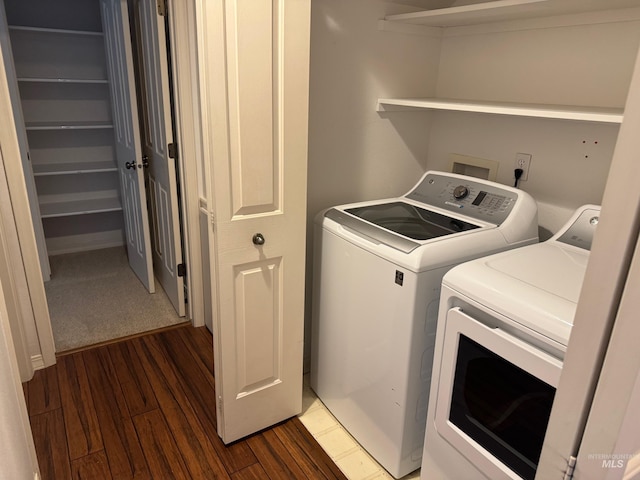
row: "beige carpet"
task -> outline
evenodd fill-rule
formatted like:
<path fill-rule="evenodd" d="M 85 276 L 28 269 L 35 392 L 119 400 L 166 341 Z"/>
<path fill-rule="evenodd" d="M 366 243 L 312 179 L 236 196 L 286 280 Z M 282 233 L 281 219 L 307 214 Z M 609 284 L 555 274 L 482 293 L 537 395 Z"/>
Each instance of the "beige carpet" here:
<path fill-rule="evenodd" d="M 184 322 L 184 318 L 179 318 L 157 280 L 155 294 L 149 294 L 129 267 L 125 247 L 112 248 L 50 257 L 52 274 L 51 280 L 45 283 L 53 333 L 57 352 L 94 344 Z"/>

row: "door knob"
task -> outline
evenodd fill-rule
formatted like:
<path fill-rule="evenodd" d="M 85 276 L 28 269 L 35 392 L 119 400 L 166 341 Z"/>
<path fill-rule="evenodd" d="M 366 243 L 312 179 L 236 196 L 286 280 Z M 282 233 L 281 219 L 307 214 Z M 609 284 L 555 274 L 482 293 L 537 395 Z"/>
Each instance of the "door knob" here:
<path fill-rule="evenodd" d="M 127 169 L 135 169 L 136 167 L 136 162 L 126 162 L 125 165 Z"/>
<path fill-rule="evenodd" d="M 149 167 L 149 157 L 146 155 L 145 154 L 142 158 L 142 167 L 147 168 Z"/>
<path fill-rule="evenodd" d="M 264 236 L 260 233 L 256 233 L 253 237 L 252 240 L 254 244 L 260 246 L 260 245 L 264 245 L 265 241 L 265 240 Z"/>

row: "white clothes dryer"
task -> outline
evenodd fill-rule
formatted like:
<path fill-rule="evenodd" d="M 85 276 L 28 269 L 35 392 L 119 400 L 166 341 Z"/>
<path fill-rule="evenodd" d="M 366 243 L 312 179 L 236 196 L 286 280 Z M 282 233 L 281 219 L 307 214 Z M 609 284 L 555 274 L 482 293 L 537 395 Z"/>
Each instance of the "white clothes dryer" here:
<path fill-rule="evenodd" d="M 443 274 L 455 265 L 483 255 L 537 242 L 537 208 L 534 200 L 526 192 L 487 181 L 443 172 L 427 172 L 412 190 L 402 197 L 338 206 L 322 212 L 316 217 L 312 329 L 311 387 L 337 419 L 377 461 L 395 477 L 400 477 L 418 468 L 421 460 L 441 282 Z"/>
<path fill-rule="evenodd" d="M 590 249 L 601 207 L 588 205 L 577 210 L 565 226 L 548 241 L 475 260 L 456 267 L 444 276 L 443 281 L 421 474 L 422 478 L 431 480 L 484 479 L 497 480 L 534 479 L 536 470 L 589 256 Z"/>

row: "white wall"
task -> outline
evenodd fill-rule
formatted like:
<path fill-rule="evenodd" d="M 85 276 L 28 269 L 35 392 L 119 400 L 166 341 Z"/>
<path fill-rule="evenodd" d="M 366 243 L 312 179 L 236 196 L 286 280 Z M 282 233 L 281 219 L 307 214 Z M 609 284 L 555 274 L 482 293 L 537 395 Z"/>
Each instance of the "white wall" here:
<path fill-rule="evenodd" d="M 310 86 L 308 178 L 308 220 L 310 225 L 318 211 L 330 206 L 356 201 L 402 195 L 415 183 L 425 169 L 430 124 L 428 115 L 377 114 L 376 109 L 377 98 L 387 96 L 429 96 L 435 93 L 440 42 L 437 38 L 378 30 L 378 21 L 388 14 L 412 11 L 406 7 L 374 0 L 313 0 L 312 4 Z M 311 265 L 312 237 L 309 230 L 308 238 L 307 299 L 307 318 L 309 314 L 312 271 Z M 306 332 L 310 332 L 308 317 Z"/>
<path fill-rule="evenodd" d="M 457 153 L 495 160 L 499 162 L 497 182 L 513 185 L 514 179 L 513 174 L 516 152 L 530 153 L 532 157 L 528 180 L 520 182 L 520 188 L 530 193 L 538 202 L 565 209 L 565 216 L 557 219 L 549 215 L 543 205 L 539 213 L 539 223 L 548 231 L 555 232 L 578 206 L 589 203 L 600 204 L 619 128 L 617 125 L 603 124 L 597 125 L 587 122 L 579 122 L 493 115 L 442 112 L 437 114 L 432 126 L 427 168 L 440 170 L 449 168 L 449 153 Z"/>
<path fill-rule="evenodd" d="M 334 204 L 404 193 L 424 170 L 427 148 L 428 118 L 410 119 L 410 115 L 391 119 L 375 112 L 377 98 L 382 96 L 428 96 L 435 92 L 440 39 L 377 30 L 378 21 L 386 14 L 406 11 L 405 7 L 372 0 L 314 0 L 312 7 L 310 86 L 308 201 L 310 215 Z"/>
<path fill-rule="evenodd" d="M 437 91 L 439 97 L 515 102 L 612 107 L 624 107 L 640 36 L 640 21 L 627 21 L 635 16 L 622 14 L 610 15 L 599 13 L 560 17 L 552 20 L 531 20 L 505 23 L 494 26 L 463 27 L 448 29 L 443 40 Z"/>
<path fill-rule="evenodd" d="M 438 97 L 495 101 L 606 107 L 624 107 L 640 37 L 640 24 L 636 10 L 634 15 L 618 14 L 587 14 L 562 17 L 550 20 L 529 20 L 496 25 L 452 28 L 446 31 L 442 43 L 437 90 Z M 533 154 L 528 181 L 521 183 L 521 188 L 530 193 L 541 203 L 540 224 L 548 230 L 554 231 L 567 219 L 550 216 L 551 207 L 560 207 L 568 217 L 571 211 L 584 203 L 601 203 L 619 126 L 608 124 L 459 113 L 438 113 L 433 118 L 427 165 L 428 169 L 449 169 L 449 153 L 459 153 L 499 161 L 498 182 L 512 185 L 515 156 L 519 152 Z"/>

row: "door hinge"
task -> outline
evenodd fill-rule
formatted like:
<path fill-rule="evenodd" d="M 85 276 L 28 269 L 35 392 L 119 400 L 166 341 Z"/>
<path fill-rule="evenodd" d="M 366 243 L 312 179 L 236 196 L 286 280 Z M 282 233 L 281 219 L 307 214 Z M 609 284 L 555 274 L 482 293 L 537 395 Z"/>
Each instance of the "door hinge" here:
<path fill-rule="evenodd" d="M 177 271 L 178 277 L 185 277 L 186 275 L 186 265 L 183 263 L 177 265 Z"/>
<path fill-rule="evenodd" d="M 577 457 L 574 456 L 570 456 L 567 463 L 567 469 L 563 478 L 563 480 L 572 480 L 573 478 L 574 473 L 577 460 Z"/>
<path fill-rule="evenodd" d="M 173 159 L 177 159 L 177 145 L 174 141 L 173 143 L 168 144 L 168 153 L 169 157 Z"/>
<path fill-rule="evenodd" d="M 162 16 L 166 16 L 167 8 L 167 0 L 157 0 L 157 9 L 158 15 Z"/>

